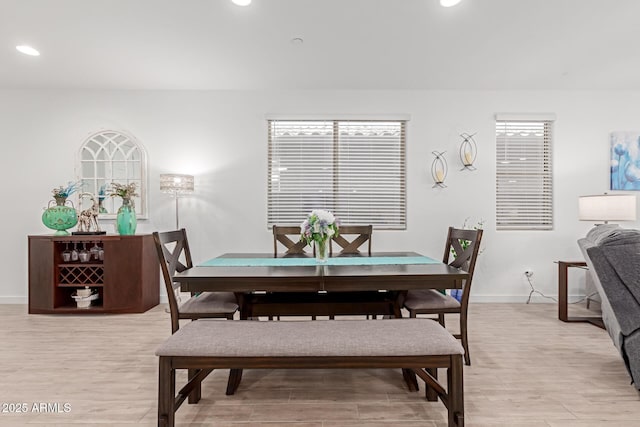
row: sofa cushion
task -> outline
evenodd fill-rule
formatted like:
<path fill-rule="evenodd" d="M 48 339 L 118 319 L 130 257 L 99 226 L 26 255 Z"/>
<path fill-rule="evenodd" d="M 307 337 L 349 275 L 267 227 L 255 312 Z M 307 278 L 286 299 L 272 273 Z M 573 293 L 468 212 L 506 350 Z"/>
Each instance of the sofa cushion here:
<path fill-rule="evenodd" d="M 614 246 L 638 243 L 640 243 L 640 231 L 635 229 L 625 229 L 616 224 L 602 224 L 591 229 L 587 234 L 586 239 L 590 241 L 597 246 Z"/>

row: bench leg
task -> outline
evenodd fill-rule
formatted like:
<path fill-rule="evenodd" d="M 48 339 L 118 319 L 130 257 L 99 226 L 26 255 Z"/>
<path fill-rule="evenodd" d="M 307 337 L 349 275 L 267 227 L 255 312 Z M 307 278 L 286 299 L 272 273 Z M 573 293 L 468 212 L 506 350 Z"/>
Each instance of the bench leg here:
<path fill-rule="evenodd" d="M 243 369 L 230 369 L 228 382 L 226 391 L 226 395 L 233 395 L 239 386 L 242 376 Z"/>
<path fill-rule="evenodd" d="M 464 427 L 464 401 L 463 378 L 463 372 L 462 355 L 452 355 L 451 357 L 450 366 L 447 371 L 448 389 L 448 423 L 449 427 Z"/>
<path fill-rule="evenodd" d="M 158 426 L 167 427 L 173 427 L 175 423 L 175 409 L 174 405 L 175 399 L 175 371 L 171 366 L 171 359 L 166 357 L 159 357 L 159 382 L 158 405 Z"/>

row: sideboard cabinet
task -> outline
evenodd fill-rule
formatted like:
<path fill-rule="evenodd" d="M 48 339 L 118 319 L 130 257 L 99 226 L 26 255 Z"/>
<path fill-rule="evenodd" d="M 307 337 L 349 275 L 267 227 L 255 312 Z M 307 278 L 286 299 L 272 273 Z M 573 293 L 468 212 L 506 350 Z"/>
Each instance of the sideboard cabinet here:
<path fill-rule="evenodd" d="M 61 236 L 44 235 L 28 236 L 29 248 L 29 313 L 39 314 L 112 313 L 141 313 L 159 304 L 159 266 L 152 234 L 127 236 L 113 235 L 83 235 Z M 74 297 L 80 289 L 90 289 L 94 299 L 87 308 L 80 308 Z"/>

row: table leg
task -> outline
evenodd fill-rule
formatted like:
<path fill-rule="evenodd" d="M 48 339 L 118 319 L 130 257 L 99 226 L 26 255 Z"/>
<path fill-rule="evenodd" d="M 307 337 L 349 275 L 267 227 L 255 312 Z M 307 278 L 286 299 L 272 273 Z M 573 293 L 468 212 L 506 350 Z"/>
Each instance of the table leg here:
<path fill-rule="evenodd" d="M 603 329 L 605 329 L 602 318 L 597 316 L 568 316 L 568 269 L 571 267 L 586 267 L 586 262 L 574 262 L 558 261 L 558 319 L 564 322 L 583 322 L 590 323 Z"/>
<path fill-rule="evenodd" d="M 568 268 L 569 264 L 560 260 L 558 263 L 558 300 L 558 316 L 561 321 L 568 322 Z"/>
<path fill-rule="evenodd" d="M 412 369 L 404 368 L 402 370 L 403 377 L 408 387 L 409 391 L 417 391 L 420 389 L 419 388 L 416 376 Z"/>

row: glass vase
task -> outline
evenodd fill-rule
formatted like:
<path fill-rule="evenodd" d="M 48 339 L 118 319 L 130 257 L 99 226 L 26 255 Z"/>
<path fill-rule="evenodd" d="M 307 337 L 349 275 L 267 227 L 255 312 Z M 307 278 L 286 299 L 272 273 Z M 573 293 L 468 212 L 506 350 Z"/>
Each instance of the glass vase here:
<path fill-rule="evenodd" d="M 131 203 L 130 199 L 123 199 L 123 203 L 118 210 L 116 223 L 117 225 L 117 230 L 120 235 L 134 235 L 136 230 L 137 225 L 137 221 L 135 209 Z"/>
<path fill-rule="evenodd" d="M 327 239 L 323 239 L 325 240 L 319 240 L 315 242 L 316 256 L 316 260 L 319 262 L 326 262 L 328 258 L 328 249 L 329 247 Z"/>

